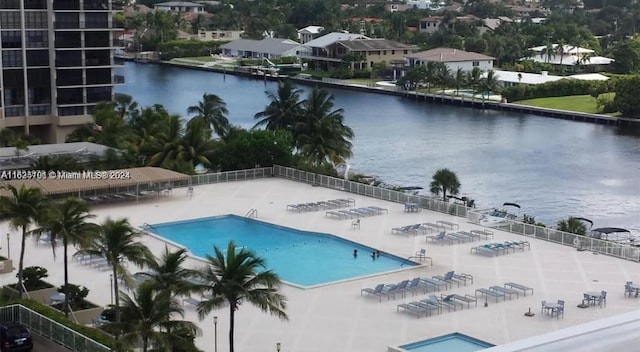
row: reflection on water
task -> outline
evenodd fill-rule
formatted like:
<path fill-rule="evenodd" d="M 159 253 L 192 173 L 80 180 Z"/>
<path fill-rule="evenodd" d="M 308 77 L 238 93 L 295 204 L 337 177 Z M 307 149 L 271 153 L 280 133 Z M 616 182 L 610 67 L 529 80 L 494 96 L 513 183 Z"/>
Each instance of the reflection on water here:
<path fill-rule="evenodd" d="M 354 171 L 380 176 L 386 182 L 406 186 L 418 185 L 427 188 L 432 174 L 439 168 L 449 168 L 457 173 L 462 183 L 462 193 L 476 199 L 479 207 L 488 207 L 508 202 L 520 203 L 524 213 L 536 216 L 536 220 L 551 224 L 569 216 L 581 216 L 593 219 L 597 226 L 621 226 L 640 230 L 640 130 L 569 121 L 491 110 L 484 111 L 434 104 L 397 97 L 330 89 L 335 96 L 336 107 L 345 109 L 345 122 L 355 131 L 354 156 L 349 162 Z M 269 103 L 263 91 L 276 89 L 275 83 L 200 71 L 149 65 L 127 64 L 124 70 L 127 84 L 118 88 L 119 92 L 130 94 L 143 106 L 162 102 L 171 112 L 185 115 L 187 106 L 196 104 L 205 92 L 217 94 L 227 102 L 232 124 L 250 128 L 255 122 L 253 116 Z"/>

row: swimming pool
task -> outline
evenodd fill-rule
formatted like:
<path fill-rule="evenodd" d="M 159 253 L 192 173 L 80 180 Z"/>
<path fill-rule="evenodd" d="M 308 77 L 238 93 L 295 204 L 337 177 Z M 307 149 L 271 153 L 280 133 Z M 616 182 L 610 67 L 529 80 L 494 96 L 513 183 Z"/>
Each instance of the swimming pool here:
<path fill-rule="evenodd" d="M 234 240 L 239 247 L 246 247 L 265 259 L 267 267 L 279 275 L 283 281 L 300 286 L 312 286 L 400 269 L 402 264 L 405 268 L 416 264 L 383 252 L 374 260 L 370 255 L 375 249 L 331 235 L 298 230 L 233 215 L 226 215 L 178 222 L 156 224 L 145 227 L 146 230 L 185 247 L 194 255 L 203 257 L 207 254 L 212 254 L 214 245 L 224 250 L 230 240 Z M 358 257 L 353 256 L 354 249 L 358 251 Z"/>
<path fill-rule="evenodd" d="M 449 352 L 473 352 L 488 348 L 495 346 L 488 343 L 460 333 L 453 333 L 451 334 L 445 335 L 430 339 L 416 342 L 401 346 L 400 345 L 401 351 L 420 352 L 440 352 L 444 351 Z"/>

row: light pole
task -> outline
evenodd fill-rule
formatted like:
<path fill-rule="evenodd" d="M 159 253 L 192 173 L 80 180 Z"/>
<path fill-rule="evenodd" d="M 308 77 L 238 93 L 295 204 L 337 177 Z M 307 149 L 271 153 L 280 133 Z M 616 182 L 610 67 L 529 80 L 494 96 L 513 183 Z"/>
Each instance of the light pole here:
<path fill-rule="evenodd" d="M 114 303 L 113 280 L 113 274 L 110 274 L 110 289 L 111 305 L 115 304 Z"/>
<path fill-rule="evenodd" d="M 7 238 L 7 259 L 10 259 L 10 233 L 8 233 L 6 234 Z"/>
<path fill-rule="evenodd" d="M 279 342 L 276 343 L 276 348 L 277 352 L 280 352 L 281 350 L 281 343 Z"/>
<path fill-rule="evenodd" d="M 217 352 L 217 329 L 218 317 L 216 316 L 213 317 L 214 325 L 214 352 Z"/>

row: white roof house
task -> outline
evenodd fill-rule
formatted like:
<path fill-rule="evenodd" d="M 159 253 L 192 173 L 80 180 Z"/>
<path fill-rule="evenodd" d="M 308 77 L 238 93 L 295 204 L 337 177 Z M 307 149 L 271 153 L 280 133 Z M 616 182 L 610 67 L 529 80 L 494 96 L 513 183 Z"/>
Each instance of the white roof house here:
<path fill-rule="evenodd" d="M 320 26 L 311 25 L 298 30 L 298 39 L 301 44 L 307 43 L 308 42 L 319 37 L 324 30 L 324 27 Z"/>
<path fill-rule="evenodd" d="M 171 1 L 169 2 L 158 3 L 154 5 L 154 8 L 160 10 L 165 11 L 186 12 L 201 13 L 205 12 L 205 7 L 204 5 L 191 2 L 183 1 Z"/>
<path fill-rule="evenodd" d="M 451 71 L 457 71 L 459 67 L 465 71 L 471 71 L 476 67 L 484 71 L 488 70 L 493 68 L 493 62 L 496 58 L 479 53 L 469 52 L 463 50 L 451 48 L 436 48 L 420 52 L 413 53 L 405 56 L 408 61 L 409 66 L 412 67 L 424 64 L 429 61 L 445 63 Z"/>
<path fill-rule="evenodd" d="M 611 64 L 614 60 L 606 57 L 598 56 L 594 56 L 595 51 L 590 49 L 569 45 L 564 45 L 561 51 L 558 47 L 558 44 L 553 44 L 551 52 L 547 54 L 547 46 L 541 46 L 529 48 L 534 54 L 521 60 L 529 60 L 541 63 L 548 63 L 554 65 L 563 65 L 570 66 L 583 65 L 587 66 L 592 65 L 606 65 Z"/>
<path fill-rule="evenodd" d="M 530 73 L 511 71 L 497 70 L 493 70 L 497 79 L 502 85 L 506 87 L 519 84 L 534 85 L 557 81 L 563 79 L 595 80 L 601 81 L 608 80 L 608 77 L 597 73 L 587 74 L 579 74 L 568 76 L 549 75 L 545 70 L 540 73 Z M 484 72 L 482 77 L 486 77 L 486 72 Z"/>
<path fill-rule="evenodd" d="M 299 43 L 288 39 L 278 38 L 265 38 L 261 40 L 239 39 L 220 46 L 222 53 L 226 56 L 250 58 L 265 58 L 269 59 L 273 58 L 288 57 L 296 56 L 297 52 L 301 48 Z"/>

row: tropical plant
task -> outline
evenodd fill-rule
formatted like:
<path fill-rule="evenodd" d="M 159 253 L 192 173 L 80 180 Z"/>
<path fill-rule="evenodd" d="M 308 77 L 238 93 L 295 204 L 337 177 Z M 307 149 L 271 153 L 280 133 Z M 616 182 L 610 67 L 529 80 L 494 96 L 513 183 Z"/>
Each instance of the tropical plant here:
<path fill-rule="evenodd" d="M 579 219 L 575 217 L 570 217 L 559 221 L 557 225 L 557 229 L 561 231 L 582 235 L 585 235 L 587 228 L 585 224 Z"/>
<path fill-rule="evenodd" d="M 114 98 L 114 108 L 119 118 L 123 120 L 128 121 L 137 116 L 140 112 L 137 102 L 133 100 L 132 96 L 124 94 L 116 94 Z"/>
<path fill-rule="evenodd" d="M 73 171 L 78 171 L 84 169 L 79 165 L 78 160 L 70 156 L 62 155 L 57 156 L 53 155 L 42 155 L 35 161 L 31 165 L 31 169 L 35 170 L 46 171 L 58 170 Z"/>
<path fill-rule="evenodd" d="M 449 169 L 443 168 L 445 169 L 438 169 L 432 177 L 432 180 L 430 184 L 430 190 L 432 194 L 438 195 L 442 194 L 443 201 L 447 201 L 447 194 L 452 195 L 456 195 L 459 193 L 460 183 L 456 174 Z"/>
<path fill-rule="evenodd" d="M 119 306 L 119 282 L 118 278 L 123 278 L 126 283 L 131 283 L 130 277 L 125 265 L 125 261 L 129 261 L 141 267 L 150 261 L 153 256 L 147 247 L 139 241 L 141 234 L 133 229 L 127 219 L 112 220 L 111 218 L 107 218 L 100 226 L 99 231 L 85 247 L 77 252 L 76 255 L 81 256 L 89 255 L 105 259 L 111 268 L 114 281 L 113 289 L 115 298 L 116 322 L 121 322 L 121 316 Z"/>
<path fill-rule="evenodd" d="M 204 284 L 199 286 L 200 291 L 211 293 L 211 298 L 200 302 L 197 307 L 198 315 L 202 321 L 212 310 L 221 307 L 225 302 L 229 304 L 229 351 L 234 352 L 234 337 L 235 313 L 244 301 L 252 304 L 260 309 L 284 320 L 288 320 L 286 313 L 286 298 L 279 292 L 280 280 L 278 275 L 270 270 L 266 270 L 265 260 L 245 248 L 237 249 L 235 242 L 229 241 L 226 252 L 214 245 L 214 256 L 206 255 L 208 265 L 201 269 L 199 275 Z"/>
<path fill-rule="evenodd" d="M 460 67 L 459 66 L 455 74 L 454 78 L 455 94 L 458 95 L 459 93 L 460 88 L 462 88 L 467 84 L 465 71 Z"/>
<path fill-rule="evenodd" d="M 482 79 L 482 70 L 478 67 L 474 67 L 471 71 L 467 73 L 466 81 L 469 87 L 471 87 L 474 92 L 474 96 L 479 89 Z"/>
<path fill-rule="evenodd" d="M 184 333 L 176 333 L 186 330 L 195 335 L 200 334 L 200 330 L 192 322 L 181 320 L 172 320 L 173 315 L 184 316 L 184 311 L 179 303 L 168 290 L 156 290 L 154 284 L 150 282 L 143 282 L 135 291 L 132 297 L 123 293 L 121 299 L 122 323 L 109 323 L 104 327 L 111 330 L 120 330 L 124 332 L 118 341 L 130 347 L 138 347 L 140 342 L 142 352 L 148 352 L 152 346 L 155 350 L 169 351 L 182 344 L 189 343 L 193 344 L 193 340 L 186 339 Z"/>
<path fill-rule="evenodd" d="M 160 258 L 154 258 L 147 263 L 148 271 L 140 273 L 149 279 L 155 289 L 161 291 L 169 291 L 172 296 L 179 295 L 187 295 L 194 291 L 194 284 L 192 280 L 195 276 L 195 271 L 184 267 L 185 262 L 188 257 L 188 251 L 184 247 L 176 251 L 170 252 L 166 245 L 164 251 Z"/>
<path fill-rule="evenodd" d="M 63 306 L 63 311 L 68 318 L 69 311 L 69 292 L 65 291 L 69 288 L 68 255 L 68 247 L 70 244 L 81 247 L 87 245 L 99 230 L 99 226 L 88 221 L 96 216 L 89 213 L 90 209 L 89 205 L 81 199 L 74 197 L 68 198 L 50 203 L 45 210 L 41 220 L 41 227 L 33 231 L 38 237 L 46 233 L 50 236 L 50 242 L 55 259 L 56 253 L 56 246 L 60 240 L 63 246 L 64 288 L 65 299 Z"/>
<path fill-rule="evenodd" d="M 330 162 L 336 165 L 343 162 L 352 155 L 352 145 L 351 140 L 354 136 L 352 129 L 343 123 L 343 109 L 334 109 L 334 97 L 324 90 L 314 88 L 304 102 L 303 106 L 302 119 L 295 124 L 293 132 L 294 143 L 303 158 L 314 166 Z"/>
<path fill-rule="evenodd" d="M 482 95 L 483 99 L 484 99 L 486 93 L 487 98 L 493 92 L 498 92 L 500 88 L 498 80 L 494 70 L 491 69 L 487 71 L 486 76 L 481 79 L 480 84 L 480 91 Z"/>
<path fill-rule="evenodd" d="M 211 131 L 215 132 L 219 137 L 223 138 L 230 126 L 229 121 L 227 117 L 228 113 L 225 102 L 218 96 L 214 94 L 205 93 L 201 101 L 196 105 L 188 107 L 187 112 L 190 114 L 196 114 L 190 122 L 194 120 L 201 120 L 204 122 L 204 126 L 207 133 L 210 136 Z"/>
<path fill-rule="evenodd" d="M 45 204 L 45 198 L 42 194 L 39 188 L 35 188 L 25 187 L 23 183 L 19 189 L 12 185 L 7 185 L 2 187 L 9 191 L 10 195 L 0 196 L 0 221 L 8 221 L 11 230 L 21 230 L 21 242 L 20 255 L 18 267 L 18 287 L 17 287 L 19 298 L 21 298 L 23 293 L 23 269 L 26 244 L 26 239 L 30 232 L 29 230 L 32 225 L 36 224 L 39 220 Z"/>
<path fill-rule="evenodd" d="M 300 97 L 302 90 L 295 87 L 291 80 L 288 79 L 283 81 L 279 82 L 276 94 L 267 90 L 265 93 L 271 102 L 262 112 L 255 114 L 254 118 L 259 120 L 254 127 L 255 128 L 264 126 L 267 130 L 286 129 L 290 129 L 294 124 L 296 120 L 301 114 L 301 102 Z"/>

